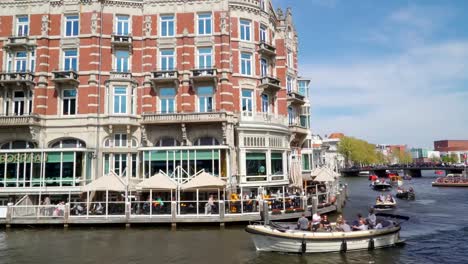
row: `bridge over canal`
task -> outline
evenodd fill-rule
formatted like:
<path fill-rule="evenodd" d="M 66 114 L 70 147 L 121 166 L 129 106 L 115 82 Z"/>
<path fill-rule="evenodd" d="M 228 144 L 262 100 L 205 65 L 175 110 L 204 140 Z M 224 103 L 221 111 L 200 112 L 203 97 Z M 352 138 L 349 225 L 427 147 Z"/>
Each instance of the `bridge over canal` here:
<path fill-rule="evenodd" d="M 359 176 L 359 172 L 364 171 L 368 171 L 375 174 L 380 177 L 386 177 L 386 170 L 395 171 L 399 171 L 403 170 L 405 174 L 414 177 L 422 177 L 422 171 L 427 170 L 440 170 L 445 172 L 445 175 L 452 173 L 460 174 L 464 172 L 465 168 L 457 166 L 388 166 L 386 167 L 365 167 L 345 168 L 341 170 L 342 176 Z"/>

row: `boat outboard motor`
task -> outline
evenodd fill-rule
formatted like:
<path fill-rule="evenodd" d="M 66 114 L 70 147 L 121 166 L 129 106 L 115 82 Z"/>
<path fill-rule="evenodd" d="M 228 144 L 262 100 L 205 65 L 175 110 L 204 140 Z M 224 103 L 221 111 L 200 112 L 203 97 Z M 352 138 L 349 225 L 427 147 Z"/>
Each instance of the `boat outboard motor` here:
<path fill-rule="evenodd" d="M 370 251 L 374 249 L 375 247 L 373 238 L 370 238 L 368 246 L 368 250 Z"/>
<path fill-rule="evenodd" d="M 307 247 L 306 241 L 303 239 L 301 245 L 301 253 L 304 254 L 306 253 Z"/>
<path fill-rule="evenodd" d="M 340 251 L 340 252 L 345 253 L 346 253 L 347 249 L 347 244 L 346 240 L 343 239 L 341 244 Z"/>

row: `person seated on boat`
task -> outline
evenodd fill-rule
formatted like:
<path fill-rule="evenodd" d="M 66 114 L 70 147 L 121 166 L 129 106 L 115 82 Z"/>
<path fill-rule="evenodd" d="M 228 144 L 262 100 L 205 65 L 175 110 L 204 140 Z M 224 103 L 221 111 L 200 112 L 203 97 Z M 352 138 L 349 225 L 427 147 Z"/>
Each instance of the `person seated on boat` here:
<path fill-rule="evenodd" d="M 342 220 L 338 222 L 337 220 L 337 230 L 339 231 L 346 232 L 350 232 L 352 231 L 351 227 L 347 222 L 347 221 L 343 219 L 344 220 Z"/>
<path fill-rule="evenodd" d="M 389 196 L 388 194 L 385 200 L 385 202 L 392 203 L 394 203 L 394 201 L 393 197 L 389 194 Z"/>
<path fill-rule="evenodd" d="M 341 214 L 337 217 L 336 222 L 337 224 L 342 222 L 344 219 L 342 215 Z"/>
<path fill-rule="evenodd" d="M 331 231 L 332 229 L 331 230 L 331 225 L 328 219 L 328 216 L 327 215 L 323 215 L 322 220 L 320 222 L 320 227 L 326 230 L 327 231 Z"/>
<path fill-rule="evenodd" d="M 299 230 L 307 231 L 309 228 L 309 220 L 305 217 L 305 213 L 303 213 L 301 217 L 298 219 L 297 226 Z"/>
<path fill-rule="evenodd" d="M 358 224 L 359 225 L 353 225 L 352 227 L 353 231 L 361 231 L 368 230 L 368 226 L 366 224 L 364 220 L 360 220 Z"/>
<path fill-rule="evenodd" d="M 411 186 L 408 191 L 408 192 L 413 193 L 414 193 L 414 190 Z"/>
<path fill-rule="evenodd" d="M 319 229 L 320 227 L 321 218 L 319 213 L 314 213 L 312 217 L 312 223 L 311 230 L 313 231 L 317 231 L 318 227 Z"/>
<path fill-rule="evenodd" d="M 374 212 L 374 210 L 375 209 L 371 208 L 370 207 L 369 212 L 367 219 L 366 218 L 368 225 L 369 223 L 369 227 L 372 228 L 376 225 L 377 218 Z"/>
<path fill-rule="evenodd" d="M 382 202 L 386 201 L 385 200 L 385 196 L 383 193 L 379 196 L 379 200 Z"/>
<path fill-rule="evenodd" d="M 397 188 L 397 193 L 402 193 L 405 191 L 400 187 Z"/>
<path fill-rule="evenodd" d="M 382 221 L 381 219 L 378 219 L 376 224 L 374 228 L 375 229 L 382 229 L 383 228 Z"/>

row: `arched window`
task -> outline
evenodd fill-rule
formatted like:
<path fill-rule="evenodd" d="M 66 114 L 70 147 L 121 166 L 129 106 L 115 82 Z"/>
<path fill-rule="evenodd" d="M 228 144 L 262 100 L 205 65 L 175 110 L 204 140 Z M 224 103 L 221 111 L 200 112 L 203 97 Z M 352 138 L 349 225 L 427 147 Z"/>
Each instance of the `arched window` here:
<path fill-rule="evenodd" d="M 51 148 L 82 148 L 86 147 L 86 143 L 81 140 L 77 139 L 69 138 L 71 139 L 63 139 L 55 142 L 50 145 Z"/>
<path fill-rule="evenodd" d="M 36 147 L 34 143 L 33 142 L 25 141 L 12 141 L 2 144 L 1 149 L 29 149 L 34 148 Z"/>
<path fill-rule="evenodd" d="M 202 137 L 198 139 L 194 142 L 194 145 L 198 146 L 215 145 L 219 145 L 219 141 L 212 137 Z"/>
<path fill-rule="evenodd" d="M 173 138 L 165 137 L 167 138 L 163 138 L 159 139 L 156 143 L 156 146 L 160 147 L 169 146 L 180 146 L 180 142 Z"/>

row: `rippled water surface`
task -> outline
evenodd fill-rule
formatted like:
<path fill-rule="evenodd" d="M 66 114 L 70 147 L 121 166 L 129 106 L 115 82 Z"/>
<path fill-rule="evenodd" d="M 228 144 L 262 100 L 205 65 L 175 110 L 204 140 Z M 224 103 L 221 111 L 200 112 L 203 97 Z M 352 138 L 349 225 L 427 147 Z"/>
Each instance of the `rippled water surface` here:
<path fill-rule="evenodd" d="M 434 178 L 424 177 L 412 181 L 417 197 L 416 201 L 398 201 L 398 209 L 394 212 L 412 217 L 404 225 L 400 236 L 408 241 L 405 247 L 392 248 L 369 251 L 351 252 L 343 255 L 338 253 L 301 256 L 275 253 L 257 253 L 248 234 L 244 232 L 242 226 L 228 226 L 224 230 L 214 227 L 179 227 L 177 231 L 172 231 L 168 228 L 141 227 L 123 228 L 70 228 L 66 230 L 59 228 L 35 228 L 0 230 L 0 263 L 64 263 L 68 264 L 101 263 L 184 263 L 197 264 L 220 263 L 279 263 L 283 264 L 306 263 L 468 263 L 468 188 L 433 188 L 430 184 Z M 366 178 L 344 178 L 350 187 L 350 198 L 345 209 L 345 216 L 352 218 L 359 212 L 365 214 L 368 207 L 372 204 L 377 193 L 369 189 L 368 182 Z"/>

